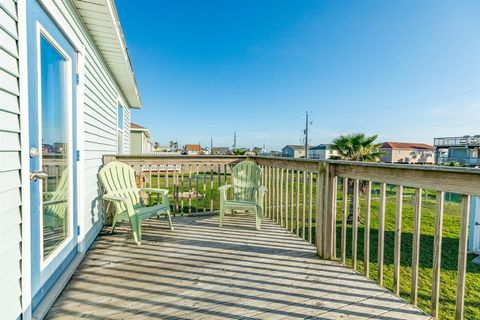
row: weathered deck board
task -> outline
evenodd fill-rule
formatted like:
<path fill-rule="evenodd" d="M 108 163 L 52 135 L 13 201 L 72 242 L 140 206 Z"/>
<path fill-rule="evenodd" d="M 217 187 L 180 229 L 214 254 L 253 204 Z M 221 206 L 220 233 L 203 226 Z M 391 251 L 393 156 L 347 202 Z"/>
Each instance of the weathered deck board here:
<path fill-rule="evenodd" d="M 271 222 L 264 220 L 261 231 L 255 231 L 255 219 L 253 215 L 238 214 L 234 216 L 226 215 L 223 229 L 218 227 L 218 216 L 174 217 L 175 231 L 169 231 L 165 220 L 150 219 L 144 222 L 142 246 L 136 246 L 131 239 L 128 227 L 122 224 L 113 235 L 107 233 L 101 234 L 83 262 L 48 314 L 46 319 L 73 318 L 110 319 L 289 319 L 317 318 L 322 319 L 355 319 L 364 318 L 387 319 L 429 319 L 422 312 L 355 272 L 335 262 L 320 260 L 315 254 L 315 248 Z"/>

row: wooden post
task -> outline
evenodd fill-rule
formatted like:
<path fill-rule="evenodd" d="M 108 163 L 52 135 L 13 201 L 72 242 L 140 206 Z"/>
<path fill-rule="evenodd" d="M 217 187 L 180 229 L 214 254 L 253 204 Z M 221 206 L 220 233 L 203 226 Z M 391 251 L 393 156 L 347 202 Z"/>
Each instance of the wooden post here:
<path fill-rule="evenodd" d="M 394 293 L 399 296 L 400 293 L 400 282 L 401 250 L 401 243 L 402 221 L 403 197 L 403 186 L 397 186 L 396 205 L 396 220 L 395 229 L 394 252 Z"/>
<path fill-rule="evenodd" d="M 378 243 L 378 253 L 377 255 L 378 259 L 377 274 L 379 285 L 382 286 L 383 284 L 383 273 L 384 251 L 384 238 L 385 220 L 386 198 L 386 184 L 381 182 L 380 187 L 380 199 L 379 216 Z"/>
<path fill-rule="evenodd" d="M 334 167 L 330 165 L 329 170 L 330 179 L 329 188 L 330 192 L 329 199 L 329 216 L 331 217 L 331 221 L 329 225 L 331 234 L 330 236 L 331 246 L 330 244 L 332 250 L 331 255 L 328 257 L 333 260 L 336 260 L 336 231 L 337 209 L 337 197 L 338 179 L 334 171 Z M 317 175 L 317 179 L 319 178 Z"/>
<path fill-rule="evenodd" d="M 417 305 L 418 291 L 418 281 L 419 259 L 420 244 L 421 222 L 421 203 L 422 189 L 418 188 L 416 190 L 414 224 L 412 244 L 413 249 L 412 254 L 411 282 L 411 303 L 416 306 Z"/>
<path fill-rule="evenodd" d="M 327 215 L 328 207 L 328 185 L 329 163 L 320 163 L 319 166 L 317 183 L 316 196 L 317 197 L 316 204 L 315 220 L 316 222 L 316 240 L 317 254 L 322 258 L 326 258 L 326 256 L 332 256 L 326 252 L 328 251 L 332 252 L 327 247 L 326 240 L 327 238 L 325 234 L 326 228 Z"/>
<path fill-rule="evenodd" d="M 470 196 L 466 195 L 463 195 L 462 200 L 462 205 L 459 244 L 458 258 L 457 279 L 456 306 L 455 319 L 459 320 L 464 318 L 464 306 L 465 292 L 466 274 L 467 252 L 468 230 L 469 219 L 470 209 Z"/>
<path fill-rule="evenodd" d="M 343 198 L 342 215 L 342 219 L 341 240 L 341 253 L 342 263 L 345 264 L 346 262 L 346 232 L 348 209 L 348 178 L 343 178 Z"/>
<path fill-rule="evenodd" d="M 353 210 L 352 233 L 352 267 L 355 271 L 356 270 L 357 266 L 357 252 L 358 230 L 358 219 L 359 197 L 359 180 L 355 178 L 354 182 L 353 197 L 352 202 L 353 200 Z"/>
<path fill-rule="evenodd" d="M 367 184 L 366 197 L 366 210 L 365 215 L 364 238 L 364 273 L 367 278 L 369 278 L 369 274 L 370 272 L 369 267 L 370 245 L 369 247 L 370 237 L 370 227 L 371 205 L 371 198 L 372 182 L 368 180 Z"/>
<path fill-rule="evenodd" d="M 436 318 L 438 317 L 440 287 L 441 256 L 442 234 L 443 217 L 444 199 L 444 192 L 438 190 L 436 198 L 435 220 L 434 243 L 433 259 L 432 274 L 432 287 L 431 310 L 432 316 Z"/>

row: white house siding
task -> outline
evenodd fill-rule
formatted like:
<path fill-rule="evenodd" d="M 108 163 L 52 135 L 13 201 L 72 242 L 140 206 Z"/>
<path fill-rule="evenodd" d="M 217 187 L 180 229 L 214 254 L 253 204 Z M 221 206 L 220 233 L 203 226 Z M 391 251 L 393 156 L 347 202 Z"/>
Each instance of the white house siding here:
<path fill-rule="evenodd" d="M 12 0 L 0 0 L 0 205 L 0 318 L 5 319 L 15 319 L 21 317 L 21 218 L 20 137 L 19 97 L 18 33 L 17 24 L 17 3 Z"/>
<path fill-rule="evenodd" d="M 84 162 L 84 213 L 79 213 L 79 221 L 82 225 L 81 233 L 86 235 L 85 245 L 89 246 L 102 226 L 102 210 L 99 192 L 97 174 L 102 163 L 103 154 L 117 154 L 117 111 L 119 100 L 126 101 L 109 71 L 92 38 L 72 4 L 68 1 L 54 1 L 55 4 L 82 42 L 85 47 L 85 75 L 83 80 L 84 90 L 84 151 L 82 155 Z M 128 153 L 130 145 L 129 129 L 130 125 L 130 108 L 124 104 L 124 151 Z M 79 83 L 82 85 L 82 78 Z"/>

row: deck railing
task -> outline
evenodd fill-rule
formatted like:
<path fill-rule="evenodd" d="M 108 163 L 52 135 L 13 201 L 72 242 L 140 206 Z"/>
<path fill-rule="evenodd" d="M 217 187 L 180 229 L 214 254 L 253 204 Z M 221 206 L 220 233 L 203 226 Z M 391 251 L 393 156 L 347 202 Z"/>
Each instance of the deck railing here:
<path fill-rule="evenodd" d="M 467 254 L 467 243 L 469 231 L 470 196 L 480 196 L 480 170 L 476 169 L 412 165 L 398 165 L 341 161 L 326 161 L 263 157 L 249 157 L 262 168 L 262 183 L 269 189 L 264 201 L 264 215 L 315 246 L 320 257 L 339 261 L 375 280 L 382 286 L 386 286 L 384 270 L 386 250 L 393 250 L 393 283 L 389 289 L 401 296 L 401 278 L 409 277 L 409 289 L 410 303 L 418 305 L 420 257 L 427 252 L 421 252 L 422 210 L 423 195 L 434 201 L 434 228 L 431 269 L 430 313 L 437 318 L 439 314 L 440 292 L 440 280 L 442 261 L 442 239 L 445 193 L 460 194 L 458 248 L 456 279 L 455 319 L 464 318 Z M 218 187 L 230 181 L 231 168 L 246 157 L 226 156 L 179 156 L 171 157 L 131 156 L 106 156 L 105 161 L 119 160 L 135 167 L 140 186 L 166 188 L 170 189 L 173 211 L 178 214 L 218 210 Z M 393 248 L 386 248 L 386 214 L 393 210 L 387 210 L 387 198 L 394 196 L 394 216 Z M 406 241 L 401 239 L 407 235 L 402 230 L 406 223 L 402 221 L 407 193 L 411 200 L 410 204 L 413 209 L 412 231 Z M 401 270 L 407 260 L 410 271 L 407 277 Z M 376 271 L 372 277 L 371 257 L 376 259 Z M 408 244 L 409 258 L 401 255 L 406 253 L 403 244 Z M 374 213 L 372 201 L 377 207 Z M 362 222 L 363 234 L 361 233 L 360 222 Z M 374 223 L 376 229 L 370 228 Z"/>

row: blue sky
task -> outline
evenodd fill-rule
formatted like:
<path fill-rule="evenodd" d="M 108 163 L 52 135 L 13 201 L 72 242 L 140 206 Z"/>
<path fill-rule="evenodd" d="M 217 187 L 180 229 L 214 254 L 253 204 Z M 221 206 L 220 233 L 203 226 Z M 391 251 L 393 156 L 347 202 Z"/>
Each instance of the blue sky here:
<path fill-rule="evenodd" d="M 311 144 L 326 143 L 341 134 L 359 132 L 379 135 L 379 141 L 407 141 L 433 143 L 433 137 L 480 133 L 480 1 L 349 1 L 291 0 L 167 1 L 151 0 L 135 6 L 131 0 L 116 0 L 117 7 L 134 68 L 144 108 L 133 112 L 132 120 L 149 128 L 154 140 L 164 144 L 176 139 L 181 144 L 198 142 L 209 146 L 211 136 L 216 146 L 232 146 L 233 132 L 237 131 L 238 145 L 248 147 L 266 145 L 269 150 L 301 142 L 305 111 L 312 111 Z"/>

